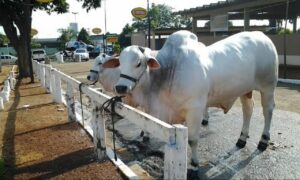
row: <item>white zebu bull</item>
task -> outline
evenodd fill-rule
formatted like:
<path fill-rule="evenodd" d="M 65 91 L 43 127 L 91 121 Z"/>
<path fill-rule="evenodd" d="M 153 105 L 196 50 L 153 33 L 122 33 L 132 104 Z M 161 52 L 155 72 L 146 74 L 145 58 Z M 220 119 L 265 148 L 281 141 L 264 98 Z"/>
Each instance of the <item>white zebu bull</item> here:
<path fill-rule="evenodd" d="M 249 125 L 253 109 L 252 90 L 258 90 L 261 94 L 261 100 L 265 122 L 263 133 L 257 149 L 266 150 L 270 137 L 269 133 L 274 105 L 274 91 L 277 83 L 278 73 L 278 59 L 276 50 L 270 39 L 261 32 L 243 32 L 227 38 L 207 47 L 198 42 L 195 35 L 187 31 L 179 31 L 169 36 L 163 47 L 156 56 L 151 56 L 151 50 L 147 48 L 143 49 L 136 46 L 131 46 L 124 49 L 121 53 L 119 58 L 114 58 L 106 62 L 103 67 L 116 67 L 120 65 L 121 74 L 119 80 L 115 86 L 117 94 L 129 94 L 142 106 L 148 107 L 149 113 L 171 124 L 185 122 L 188 127 L 188 135 L 189 141 L 192 151 L 192 164 L 197 166 L 198 162 L 196 151 L 198 142 L 200 126 L 206 107 L 220 107 L 226 112 L 231 108 L 235 100 L 240 97 L 242 105 L 244 121 L 241 134 L 236 145 L 241 148 L 245 146 L 248 135 Z"/>
<path fill-rule="evenodd" d="M 103 65 L 104 63 L 113 58 L 115 57 L 111 56 L 110 56 L 104 53 L 100 53 L 95 60 L 88 76 L 87 77 L 88 80 L 94 82 L 99 81 L 100 85 L 101 84 L 105 91 L 112 92 L 114 92 L 114 86 L 117 82 L 120 76 L 120 69 L 118 68 L 104 68 Z M 125 103 L 134 107 L 135 107 L 139 106 L 132 100 L 131 96 L 125 96 L 127 97 L 123 98 L 124 103 Z"/>
<path fill-rule="evenodd" d="M 103 53 L 100 53 L 99 56 L 97 56 L 95 60 L 88 76 L 87 77 L 88 80 L 94 82 L 99 81 L 99 82 L 103 87 L 105 91 L 113 92 L 114 90 L 114 84 L 118 81 L 120 74 L 120 69 L 118 68 L 110 68 L 112 69 L 103 68 L 102 64 L 103 64 L 108 60 L 112 58 L 113 57 Z"/>

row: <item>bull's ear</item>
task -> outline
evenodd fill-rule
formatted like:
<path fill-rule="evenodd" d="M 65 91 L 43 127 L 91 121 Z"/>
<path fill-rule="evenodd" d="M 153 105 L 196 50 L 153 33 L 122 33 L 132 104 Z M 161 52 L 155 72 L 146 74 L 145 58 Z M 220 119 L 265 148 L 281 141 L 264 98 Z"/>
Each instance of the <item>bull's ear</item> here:
<path fill-rule="evenodd" d="M 150 69 L 159 69 L 160 67 L 160 65 L 158 61 L 154 58 L 149 58 L 147 62 L 147 66 L 148 65 Z"/>
<path fill-rule="evenodd" d="M 120 57 L 114 57 L 110 59 L 103 63 L 103 67 L 106 68 L 115 68 L 119 66 L 120 65 L 119 58 Z"/>

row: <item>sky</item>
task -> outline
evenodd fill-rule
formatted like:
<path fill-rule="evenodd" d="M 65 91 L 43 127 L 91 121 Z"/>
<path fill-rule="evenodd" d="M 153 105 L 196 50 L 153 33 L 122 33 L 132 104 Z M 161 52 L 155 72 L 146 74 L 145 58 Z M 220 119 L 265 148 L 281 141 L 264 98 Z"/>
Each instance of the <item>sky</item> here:
<path fill-rule="evenodd" d="M 147 8 L 147 0 L 106 0 L 102 0 L 102 7 L 96 9 L 92 9 L 87 14 L 86 9 L 82 9 L 82 2 L 78 2 L 77 0 L 67 0 L 70 6 L 68 13 L 63 14 L 59 14 L 53 13 L 49 15 L 44 11 L 34 11 L 32 19 L 32 28 L 36 29 L 38 33 L 35 38 L 58 38 L 60 34 L 57 30 L 62 28 L 66 29 L 70 26 L 68 24 L 76 21 L 79 25 L 79 31 L 82 27 L 91 32 L 94 27 L 102 29 L 102 33 L 105 32 L 104 3 L 106 3 L 106 28 L 107 32 L 114 33 L 121 33 L 123 28 L 127 23 L 131 24 L 133 18 L 131 14 L 131 10 L 136 7 L 142 7 Z M 150 4 L 152 3 L 159 4 L 164 4 L 174 8 L 173 11 L 177 11 L 186 9 L 193 8 L 220 1 L 222 0 L 149 0 Z M 265 25 L 268 23 L 265 21 L 255 21 L 254 23 L 257 25 Z M 0 28 L 0 32 L 3 33 L 3 29 Z M 75 16 L 72 12 L 78 13 Z M 242 25 L 242 21 L 241 21 L 239 25 Z M 298 27 L 300 24 L 298 22 Z"/>
<path fill-rule="evenodd" d="M 86 10 L 81 7 L 82 3 L 78 2 L 75 0 L 66 0 L 70 5 L 69 13 L 61 14 L 57 15 L 55 12 L 50 15 L 43 11 L 39 11 L 33 12 L 32 24 L 32 28 L 37 29 L 39 34 L 34 38 L 56 38 L 59 36 L 58 29 L 62 28 L 67 29 L 70 22 L 75 22 L 75 15 L 76 17 L 76 21 L 79 25 L 79 30 L 83 27 L 88 30 L 92 31 L 91 30 L 96 27 L 102 29 L 102 32 L 105 32 L 104 1 L 102 0 L 102 7 L 95 10 L 90 10 L 87 14 Z M 123 28 L 127 23 L 131 24 L 133 18 L 131 14 L 131 10 L 136 7 L 142 7 L 147 8 L 147 0 L 106 0 L 106 26 L 107 32 L 114 33 L 121 33 Z M 176 11 L 197 7 L 202 5 L 220 1 L 220 0 L 164 0 L 149 0 L 150 6 L 151 3 L 160 4 L 165 4 L 171 7 Z M 79 13 L 76 15 L 72 14 L 72 12 Z"/>

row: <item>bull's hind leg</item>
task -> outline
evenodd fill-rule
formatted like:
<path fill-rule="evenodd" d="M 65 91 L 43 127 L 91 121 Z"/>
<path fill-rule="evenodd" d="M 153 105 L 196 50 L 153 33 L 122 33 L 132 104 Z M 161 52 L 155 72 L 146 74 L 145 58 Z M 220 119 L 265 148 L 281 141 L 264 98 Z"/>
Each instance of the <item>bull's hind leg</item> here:
<path fill-rule="evenodd" d="M 263 113 L 265 121 L 263 132 L 261 139 L 258 145 L 258 149 L 262 151 L 263 151 L 267 148 L 269 140 L 270 140 L 270 129 L 273 112 L 275 106 L 274 97 L 274 90 L 270 90 L 268 91 L 262 91 L 261 94 L 261 101 L 263 109 Z"/>
<path fill-rule="evenodd" d="M 246 141 L 248 137 L 249 131 L 250 120 L 253 112 L 253 107 L 254 103 L 252 97 L 252 92 L 250 92 L 245 95 L 240 97 L 241 103 L 242 103 L 243 117 L 243 125 L 241 134 L 236 144 L 237 147 L 242 148 L 246 145 Z"/>
<path fill-rule="evenodd" d="M 208 125 L 209 115 L 208 111 L 208 107 L 206 107 L 204 114 L 204 119 L 203 117 L 202 124 L 203 126 L 207 126 Z"/>

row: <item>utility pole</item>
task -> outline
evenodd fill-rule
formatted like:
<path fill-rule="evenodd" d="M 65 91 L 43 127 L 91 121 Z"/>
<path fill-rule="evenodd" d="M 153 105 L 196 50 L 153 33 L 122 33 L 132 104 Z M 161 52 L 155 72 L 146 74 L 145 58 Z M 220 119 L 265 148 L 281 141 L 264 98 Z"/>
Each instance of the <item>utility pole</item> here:
<path fill-rule="evenodd" d="M 149 4 L 149 0 L 147 0 L 147 10 L 148 14 L 147 12 L 148 27 L 148 47 L 151 48 L 151 30 L 150 15 L 149 11 L 150 9 Z"/>
<path fill-rule="evenodd" d="M 285 80 L 287 77 L 287 60 L 286 53 L 287 55 L 286 39 L 286 34 L 288 17 L 289 9 L 289 0 L 287 0 L 286 3 L 286 13 L 285 22 L 284 33 L 284 37 L 283 35 L 284 39 L 283 45 L 284 55 L 284 72 L 283 76 Z"/>

